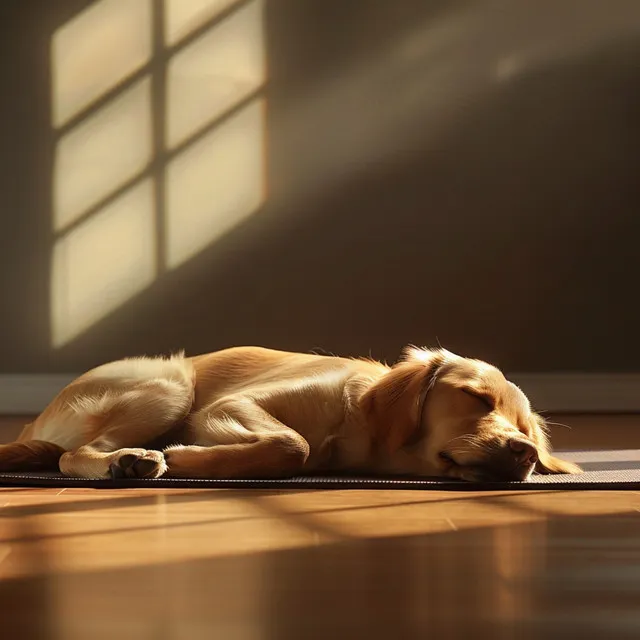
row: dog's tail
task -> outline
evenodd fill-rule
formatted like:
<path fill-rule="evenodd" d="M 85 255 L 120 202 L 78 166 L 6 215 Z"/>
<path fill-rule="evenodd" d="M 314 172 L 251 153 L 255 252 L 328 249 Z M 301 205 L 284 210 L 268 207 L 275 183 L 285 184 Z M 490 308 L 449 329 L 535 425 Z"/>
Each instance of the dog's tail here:
<path fill-rule="evenodd" d="M 40 440 L 31 440 L 24 442 L 17 442 L 0 445 L 0 472 L 27 471 L 57 471 L 60 457 L 65 453 L 65 449 L 53 443 Z"/>

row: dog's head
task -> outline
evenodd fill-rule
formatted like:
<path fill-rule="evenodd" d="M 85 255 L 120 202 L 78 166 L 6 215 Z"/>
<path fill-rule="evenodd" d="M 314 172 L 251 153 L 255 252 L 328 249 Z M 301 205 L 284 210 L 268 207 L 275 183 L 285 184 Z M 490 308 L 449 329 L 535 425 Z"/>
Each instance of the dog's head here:
<path fill-rule="evenodd" d="M 434 350 L 408 348 L 401 361 L 363 396 L 361 405 L 366 413 L 379 445 L 391 455 L 403 448 L 422 460 L 425 473 L 468 480 L 525 480 L 535 471 L 542 473 L 580 473 L 580 467 L 554 457 L 551 453 L 543 419 L 533 411 L 525 394 L 496 368 L 484 362 L 461 357 L 442 349 Z"/>

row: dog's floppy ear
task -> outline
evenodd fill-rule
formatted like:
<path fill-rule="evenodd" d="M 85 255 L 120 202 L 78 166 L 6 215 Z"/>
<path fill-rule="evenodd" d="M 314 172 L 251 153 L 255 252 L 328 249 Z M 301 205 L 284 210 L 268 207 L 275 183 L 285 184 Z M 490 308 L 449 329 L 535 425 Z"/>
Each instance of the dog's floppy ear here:
<path fill-rule="evenodd" d="M 373 432 L 374 438 L 378 445 L 391 454 L 408 442 L 420 427 L 422 408 L 427 391 L 434 382 L 438 368 L 446 361 L 446 351 L 421 349 L 411 347 L 404 350 L 402 360 L 378 381 L 371 386 L 361 398 L 360 405 Z"/>
<path fill-rule="evenodd" d="M 563 460 L 554 456 L 547 450 L 543 448 L 538 450 L 538 462 L 536 465 L 536 472 L 543 474 L 578 474 L 582 473 L 582 469 L 574 463 Z"/>
<path fill-rule="evenodd" d="M 538 460 L 535 469 L 538 473 L 545 474 L 578 474 L 582 473 L 582 469 L 577 465 L 571 462 L 566 461 L 556 457 L 552 454 L 547 433 L 547 428 L 545 422 L 542 417 L 534 414 L 534 421 L 535 423 L 532 438 L 538 450 Z"/>

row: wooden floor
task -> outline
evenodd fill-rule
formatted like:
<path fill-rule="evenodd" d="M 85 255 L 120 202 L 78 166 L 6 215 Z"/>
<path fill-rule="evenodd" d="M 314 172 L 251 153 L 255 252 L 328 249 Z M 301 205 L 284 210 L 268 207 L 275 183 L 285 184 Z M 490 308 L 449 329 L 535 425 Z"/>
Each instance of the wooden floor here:
<path fill-rule="evenodd" d="M 340 638 L 497 638 L 640 638 L 640 492 L 490 492 L 357 491 L 117 490 L 0 488 L 0 619 L 3 638 L 45 638 L 54 640 L 147 639 L 295 640 Z M 640 448 L 640 417 L 564 417 L 575 429 L 558 433 L 557 443 L 563 447 Z M 0 421 L 0 441 L 13 433 L 11 420 Z"/>

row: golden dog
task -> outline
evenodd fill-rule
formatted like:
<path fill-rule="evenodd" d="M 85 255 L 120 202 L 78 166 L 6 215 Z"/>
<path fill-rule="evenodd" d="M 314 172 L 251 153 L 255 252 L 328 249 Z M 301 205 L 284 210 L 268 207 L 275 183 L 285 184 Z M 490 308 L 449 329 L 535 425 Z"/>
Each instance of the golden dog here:
<path fill-rule="evenodd" d="M 254 347 L 239 347 L 191 358 L 183 357 L 126 359 L 97 367 L 66 386 L 34 422 L 26 426 L 16 442 L 0 446 L 0 471 L 59 470 L 65 475 L 87 478 L 127 477 L 268 478 L 326 472 L 346 472 L 381 475 L 442 476 L 468 480 L 527 480 L 532 473 L 578 473 L 581 469 L 551 455 L 543 419 L 532 410 L 528 398 L 495 367 L 442 350 L 407 348 L 400 362 L 392 367 L 370 360 L 290 353 Z"/>

